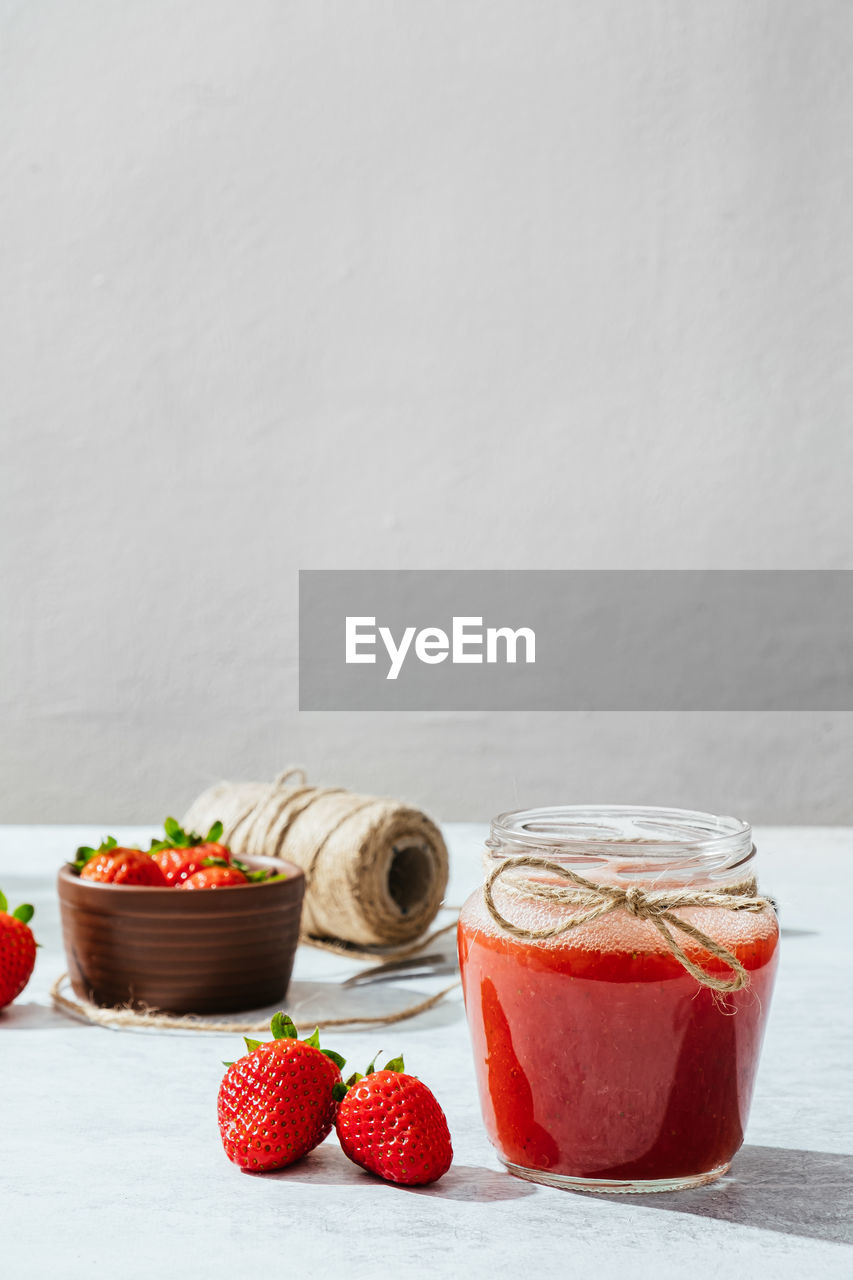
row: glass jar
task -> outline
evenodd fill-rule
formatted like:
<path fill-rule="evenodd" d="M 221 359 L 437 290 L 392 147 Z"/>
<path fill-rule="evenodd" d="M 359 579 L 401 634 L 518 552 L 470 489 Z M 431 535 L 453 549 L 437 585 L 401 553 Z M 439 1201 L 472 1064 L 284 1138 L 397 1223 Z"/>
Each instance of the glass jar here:
<path fill-rule="evenodd" d="M 485 1126 L 502 1162 L 515 1175 L 561 1187 L 610 1192 L 664 1191 L 700 1185 L 722 1176 L 742 1142 L 777 963 L 778 926 L 773 903 L 756 895 L 751 827 L 735 819 L 679 810 L 614 806 L 542 808 L 502 815 L 493 821 L 486 851 L 487 884 L 468 899 L 460 915 L 458 939 L 463 986 Z"/>

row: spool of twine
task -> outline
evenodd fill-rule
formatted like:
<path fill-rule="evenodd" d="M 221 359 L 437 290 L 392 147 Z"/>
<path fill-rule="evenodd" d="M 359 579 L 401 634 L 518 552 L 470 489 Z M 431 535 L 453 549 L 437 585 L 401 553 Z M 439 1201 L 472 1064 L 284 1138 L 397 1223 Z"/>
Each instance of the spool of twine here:
<path fill-rule="evenodd" d="M 347 791 L 308 786 L 302 769 L 289 768 L 271 783 L 218 783 L 197 798 L 182 820 L 186 830 L 205 831 L 216 821 L 223 822 L 223 839 L 237 855 L 282 858 L 298 865 L 307 876 L 301 927 L 303 938 L 336 948 L 399 948 L 419 940 L 436 916 L 447 888 L 448 852 L 438 827 L 422 812 L 389 798 L 368 797 Z"/>

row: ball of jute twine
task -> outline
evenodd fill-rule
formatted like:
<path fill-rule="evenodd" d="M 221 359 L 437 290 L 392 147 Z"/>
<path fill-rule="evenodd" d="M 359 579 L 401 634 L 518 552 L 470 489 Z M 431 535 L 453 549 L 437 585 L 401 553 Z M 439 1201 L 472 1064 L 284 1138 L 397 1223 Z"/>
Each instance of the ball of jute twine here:
<path fill-rule="evenodd" d="M 216 821 L 223 822 L 223 840 L 237 855 L 281 858 L 297 864 L 307 876 L 301 928 L 301 940 L 344 954 L 369 954 L 369 949 L 382 948 L 381 959 L 400 958 L 419 949 L 427 940 L 422 937 L 440 909 L 448 878 L 448 851 L 439 829 L 424 813 L 392 799 L 364 796 L 338 788 L 308 786 L 303 769 L 291 766 L 270 783 L 218 783 L 196 799 L 182 821 L 187 830 L 205 831 Z"/>
<path fill-rule="evenodd" d="M 772 899 L 758 895 L 756 879 L 750 878 L 708 889 L 679 888 L 652 890 L 636 885 L 626 887 L 593 882 L 560 864 L 540 857 L 528 855 L 508 859 L 496 865 L 487 878 L 484 889 L 485 902 L 492 919 L 507 933 L 520 939 L 535 941 L 561 936 L 616 910 L 621 910 L 654 926 L 675 958 L 701 985 L 720 993 L 731 993 L 746 987 L 750 981 L 746 969 L 730 950 L 691 923 L 674 914 L 679 908 L 710 907 L 733 911 L 758 912 L 776 907 Z M 528 929 L 507 919 L 496 906 L 493 889 L 502 877 L 526 868 L 546 872 L 563 883 L 555 883 L 526 877 L 506 882 L 503 888 L 519 895 L 581 909 L 543 929 Z M 730 976 L 722 976 L 703 967 L 688 956 L 674 934 L 673 929 L 691 940 L 706 953 L 720 961 L 729 971 Z"/>
<path fill-rule="evenodd" d="M 173 1015 L 146 1007 L 100 1007 L 92 1002 L 65 994 L 63 990 L 70 981 L 68 974 L 64 972 L 52 985 L 50 995 L 55 1006 L 74 1017 L 109 1029 L 130 1029 L 149 1028 L 182 1032 L 247 1033 L 262 1033 L 269 1030 L 270 1020 L 248 1021 L 204 1019 L 197 1015 Z M 384 1015 L 300 1020 L 296 1024 L 298 1032 L 310 1032 L 316 1024 L 321 1031 L 366 1026 L 384 1026 L 407 1020 L 432 1009 L 461 984 L 457 980 L 440 991 L 400 1010 Z"/>

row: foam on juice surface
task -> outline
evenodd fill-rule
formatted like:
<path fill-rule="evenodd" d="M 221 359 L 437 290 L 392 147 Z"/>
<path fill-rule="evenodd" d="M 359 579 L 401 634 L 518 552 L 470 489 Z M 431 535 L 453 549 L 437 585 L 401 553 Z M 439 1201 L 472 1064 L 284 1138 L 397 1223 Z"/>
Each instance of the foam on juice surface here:
<path fill-rule="evenodd" d="M 529 945 L 555 951 L 614 953 L 634 952 L 663 954 L 669 951 L 665 940 L 652 922 L 639 919 L 619 908 L 594 921 L 549 939 L 531 941 Z M 772 940 L 778 935 L 778 923 L 774 911 L 769 907 L 759 912 L 737 911 L 716 907 L 677 908 L 674 913 L 736 954 Z M 535 931 L 546 929 L 571 915 L 574 908 L 502 892 L 498 885 L 494 892 L 496 905 L 506 919 L 523 928 Z M 467 932 L 476 931 L 495 941 L 509 937 L 491 916 L 479 891 L 467 900 L 460 917 Z M 672 930 L 688 956 L 701 956 L 701 948 L 678 931 Z M 513 938 L 514 947 L 525 941 Z"/>

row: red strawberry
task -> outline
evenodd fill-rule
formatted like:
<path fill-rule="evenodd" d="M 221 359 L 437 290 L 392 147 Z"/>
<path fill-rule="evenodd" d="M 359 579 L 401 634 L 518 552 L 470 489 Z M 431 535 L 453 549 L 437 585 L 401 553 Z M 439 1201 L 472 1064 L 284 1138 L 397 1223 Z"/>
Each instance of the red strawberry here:
<path fill-rule="evenodd" d="M 183 890 L 212 889 L 242 885 L 248 883 L 246 875 L 235 867 L 214 865 L 203 867 L 192 874 L 176 887 Z"/>
<path fill-rule="evenodd" d="M 84 861 L 79 873 L 81 879 L 104 883 L 157 887 L 168 887 L 162 871 L 149 854 L 139 849 L 122 847 L 113 843 L 95 851 L 88 851 L 91 855 Z"/>
<path fill-rule="evenodd" d="M 209 859 L 215 859 L 218 863 L 231 863 L 231 853 L 227 846 L 219 842 L 223 829 L 221 822 L 214 823 L 205 837 L 184 830 L 173 817 L 168 817 L 164 822 L 165 839 L 151 841 L 150 853 L 161 868 L 168 883 L 177 887 L 206 865 Z"/>
<path fill-rule="evenodd" d="M 203 855 L 199 847 L 186 849 L 176 848 L 164 848 L 151 854 L 153 861 L 159 866 L 168 885 L 173 886 L 178 886 L 203 867 Z"/>
<path fill-rule="evenodd" d="M 33 918 L 34 910 L 30 904 L 22 904 L 11 914 L 7 913 L 8 902 L 0 891 L 0 1008 L 7 1006 L 22 992 L 29 980 L 34 967 L 36 955 L 36 944 L 28 923 Z"/>
<path fill-rule="evenodd" d="M 207 859 L 211 858 L 230 863 L 232 860 L 231 850 L 225 845 L 215 841 L 205 840 L 193 850 L 198 859 Z"/>
<path fill-rule="evenodd" d="M 323 1141 L 332 1129 L 336 1106 L 334 1087 L 341 1082 L 340 1069 L 344 1060 L 332 1051 L 320 1049 L 317 1030 L 306 1041 L 299 1041 L 293 1021 L 280 1012 L 272 1018 L 273 1041 L 264 1043 L 247 1039 L 248 1055 L 229 1065 L 220 1087 L 218 1098 L 218 1123 L 227 1157 L 242 1168 L 260 1173 L 292 1164 Z"/>
<path fill-rule="evenodd" d="M 403 1073 L 403 1060 L 401 1056 L 388 1064 L 384 1070 L 376 1071 L 370 1066 L 365 1076 L 355 1075 L 336 1091 L 342 1097 L 335 1121 L 336 1130 L 343 1150 L 350 1160 L 387 1181 L 408 1185 L 421 1185 L 436 1181 L 449 1169 L 453 1155 L 450 1135 L 444 1113 L 431 1091 L 417 1078 Z"/>

